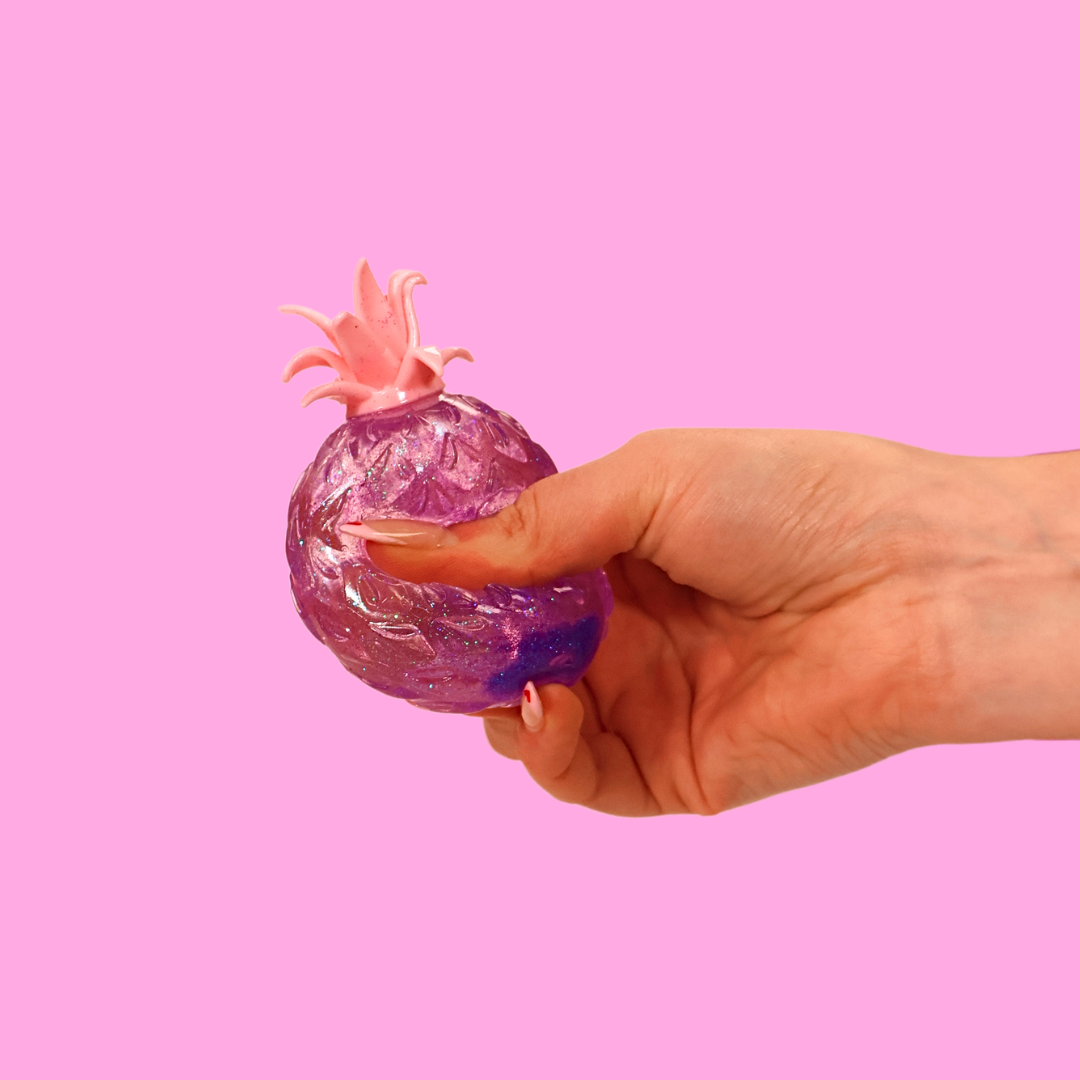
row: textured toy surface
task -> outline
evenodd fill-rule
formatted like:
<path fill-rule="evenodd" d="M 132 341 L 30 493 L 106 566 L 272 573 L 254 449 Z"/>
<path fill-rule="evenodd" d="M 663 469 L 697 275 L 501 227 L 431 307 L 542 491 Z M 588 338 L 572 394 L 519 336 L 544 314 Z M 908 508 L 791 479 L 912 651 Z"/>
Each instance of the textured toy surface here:
<path fill-rule="evenodd" d="M 526 681 L 572 684 L 582 676 L 602 639 L 612 607 L 611 589 L 602 569 L 525 589 L 492 584 L 478 591 L 440 584 L 411 584 L 381 572 L 368 558 L 366 541 L 339 531 L 342 524 L 393 518 L 452 524 L 498 513 L 534 482 L 557 471 L 549 456 L 512 417 L 472 398 L 444 394 L 438 357 L 445 354 L 469 356 L 464 350 L 430 351 L 409 369 L 412 385 L 352 389 L 344 372 L 363 373 L 363 358 L 329 361 L 325 349 L 300 352 L 285 375 L 317 362 L 336 367 L 339 378 L 307 396 L 344 400 L 352 414 L 325 442 L 296 485 L 289 506 L 287 549 L 294 603 L 308 628 L 352 673 L 376 689 L 436 712 L 471 712 L 498 705 L 517 705 Z M 374 294 L 362 278 L 371 274 L 363 260 L 358 268 L 357 309 L 368 318 L 342 315 L 332 322 L 305 309 L 288 308 L 317 321 L 345 355 L 337 328 L 352 319 L 378 342 L 377 329 L 401 321 L 409 332 L 400 336 L 411 356 L 421 352 L 408 288 L 399 292 L 401 316 L 394 316 L 394 281 L 410 280 L 400 272 L 391 279 L 390 297 Z"/>

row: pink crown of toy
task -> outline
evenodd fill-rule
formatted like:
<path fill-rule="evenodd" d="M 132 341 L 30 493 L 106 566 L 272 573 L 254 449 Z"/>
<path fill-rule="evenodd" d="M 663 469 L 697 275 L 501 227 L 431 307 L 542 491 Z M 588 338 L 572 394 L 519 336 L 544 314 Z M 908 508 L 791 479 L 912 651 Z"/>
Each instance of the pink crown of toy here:
<path fill-rule="evenodd" d="M 356 267 L 353 290 L 355 314 L 343 311 L 332 320 L 323 314 L 298 305 L 280 306 L 280 312 L 299 314 L 313 323 L 324 332 L 337 352 L 321 347 L 304 348 L 291 359 L 283 373 L 283 382 L 288 382 L 296 373 L 317 366 L 331 367 L 338 378 L 306 393 L 300 403 L 305 406 L 318 399 L 329 398 L 345 403 L 347 417 L 394 407 L 437 393 L 446 387 L 441 375 L 447 362 L 458 356 L 472 362 L 473 356 L 463 348 L 420 347 L 419 329 L 412 298 L 414 285 L 428 283 L 420 272 L 400 270 L 390 276 L 387 295 L 383 295 L 365 258 Z"/>

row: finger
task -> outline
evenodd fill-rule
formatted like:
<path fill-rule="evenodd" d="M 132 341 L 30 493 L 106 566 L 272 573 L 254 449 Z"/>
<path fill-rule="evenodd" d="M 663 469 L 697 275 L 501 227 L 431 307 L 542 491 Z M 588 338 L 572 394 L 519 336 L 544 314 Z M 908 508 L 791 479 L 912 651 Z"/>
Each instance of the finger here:
<path fill-rule="evenodd" d="M 539 696 L 543 714 L 533 731 L 523 722 L 516 734 L 515 751 L 534 780 L 546 791 L 559 800 L 614 814 L 637 816 L 659 813 L 659 807 L 648 788 L 625 742 L 611 732 L 584 733 L 585 707 L 581 697 L 572 690 L 557 684 L 540 687 Z"/>
<path fill-rule="evenodd" d="M 500 713 L 509 713 L 509 715 L 497 715 L 487 712 L 483 714 L 485 734 L 492 748 L 502 756 L 519 761 L 518 737 L 523 725 L 519 711 L 513 710 L 500 710 Z"/>
<path fill-rule="evenodd" d="M 518 736 L 524 729 L 524 698 L 529 694 L 539 694 L 534 684 L 530 682 L 526 689 L 521 707 L 500 707 L 488 709 L 476 714 L 484 720 L 485 733 L 492 748 L 505 757 L 519 761 Z M 597 718 L 595 704 L 584 683 L 579 683 L 572 689 L 584 703 L 584 718 L 581 731 L 586 734 L 600 732 L 602 728 Z"/>
<path fill-rule="evenodd" d="M 400 521 L 381 543 L 375 522 L 366 522 L 362 534 L 354 524 L 348 528 L 368 541 L 368 554 L 383 571 L 410 581 L 437 581 L 468 588 L 479 588 L 494 582 L 522 587 L 597 568 L 617 554 L 634 549 L 657 508 L 663 487 L 656 454 L 648 449 L 648 440 L 639 437 L 610 455 L 580 467 L 542 479 L 522 493 L 514 505 L 489 518 L 458 525 L 444 532 L 442 541 L 428 529 L 408 528 Z"/>

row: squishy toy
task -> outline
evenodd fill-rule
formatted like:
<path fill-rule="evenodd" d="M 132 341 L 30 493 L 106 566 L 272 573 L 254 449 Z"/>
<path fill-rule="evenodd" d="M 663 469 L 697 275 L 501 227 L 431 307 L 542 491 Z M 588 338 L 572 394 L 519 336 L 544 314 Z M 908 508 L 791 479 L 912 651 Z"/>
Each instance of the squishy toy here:
<path fill-rule="evenodd" d="M 325 398 L 344 404 L 347 420 L 328 437 L 295 485 L 289 505 L 286 547 L 294 604 L 305 625 L 352 674 L 379 691 L 437 712 L 474 712 L 488 707 L 519 704 L 527 682 L 574 684 L 588 667 L 604 634 L 612 606 L 611 588 L 602 569 L 523 589 L 496 584 L 472 591 L 438 583 L 416 584 L 394 578 L 376 567 L 368 556 L 364 522 L 398 519 L 448 526 L 497 513 L 514 502 L 529 485 L 557 471 L 549 456 L 512 417 L 473 398 L 445 393 L 444 366 L 453 358 L 473 359 L 466 349 L 422 347 L 411 293 L 426 278 L 413 271 L 395 271 L 384 296 L 366 260 L 359 261 L 354 278 L 354 311 L 331 318 L 301 306 L 281 307 L 316 324 L 333 346 L 304 348 L 285 366 L 283 381 L 312 366 L 331 367 L 337 378 L 306 393 L 302 405 Z"/>

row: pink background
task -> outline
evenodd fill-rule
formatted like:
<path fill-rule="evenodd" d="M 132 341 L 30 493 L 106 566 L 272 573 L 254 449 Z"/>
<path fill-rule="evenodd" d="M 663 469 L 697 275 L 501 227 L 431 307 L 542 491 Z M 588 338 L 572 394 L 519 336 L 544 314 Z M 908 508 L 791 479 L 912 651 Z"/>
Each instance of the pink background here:
<path fill-rule="evenodd" d="M 382 282 L 395 267 L 421 268 L 432 283 L 416 295 L 426 342 L 470 346 L 479 363 L 451 365 L 450 386 L 513 412 L 565 467 L 605 452 L 641 429 L 672 424 L 852 429 L 959 453 L 1010 454 L 1080 446 L 1080 16 L 1075 2 L 675 3 L 26 5 L 6 15 L 0 76 L 4 81 L 4 700 L 0 753 L 0 1076 L 21 1078 L 1058 1077 L 1079 1076 L 1080 746 L 1053 743 L 930 749 L 714 819 L 615 820 L 553 802 L 487 747 L 477 720 L 421 714 L 353 681 L 304 630 L 289 601 L 282 535 L 289 488 L 341 412 L 327 403 L 303 412 L 278 372 L 313 331 L 274 306 L 298 301 L 333 313 L 348 305 L 351 267 L 366 254 Z"/>

